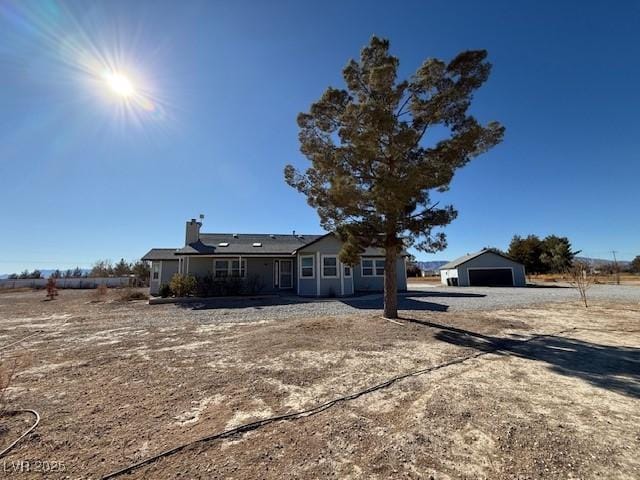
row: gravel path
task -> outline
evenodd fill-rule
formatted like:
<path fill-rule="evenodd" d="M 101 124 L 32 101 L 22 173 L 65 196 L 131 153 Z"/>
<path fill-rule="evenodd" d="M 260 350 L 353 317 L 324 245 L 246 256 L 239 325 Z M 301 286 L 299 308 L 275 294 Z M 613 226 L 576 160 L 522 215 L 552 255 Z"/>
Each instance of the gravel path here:
<path fill-rule="evenodd" d="M 175 315 L 175 308 L 183 309 L 186 316 L 203 323 L 216 322 L 241 322 L 280 319 L 295 317 L 319 317 L 349 315 L 382 310 L 382 294 L 372 294 L 341 299 L 302 299 L 298 297 L 284 297 L 270 296 L 242 299 L 218 299 L 201 303 L 189 304 L 177 307 L 166 306 L 157 311 L 158 316 Z M 579 297 L 577 291 L 570 287 L 500 288 L 472 287 L 445 287 L 425 285 L 411 285 L 409 292 L 400 295 L 400 310 L 454 311 L 469 310 L 492 310 L 553 302 L 578 301 Z M 640 304 L 640 287 L 631 286 L 596 285 L 589 290 L 589 298 L 594 301 L 610 301 Z"/>

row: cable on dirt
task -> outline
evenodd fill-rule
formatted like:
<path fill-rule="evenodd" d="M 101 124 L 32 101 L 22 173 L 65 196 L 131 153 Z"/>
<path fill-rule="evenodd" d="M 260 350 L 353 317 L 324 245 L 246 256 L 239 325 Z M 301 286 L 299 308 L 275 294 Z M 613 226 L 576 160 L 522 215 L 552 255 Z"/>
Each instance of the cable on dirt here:
<path fill-rule="evenodd" d="M 17 344 L 22 342 L 27 339 L 40 334 L 44 331 L 40 330 L 32 334 L 26 336 L 18 340 L 3 346 L 0 346 L 0 350 L 3 350 Z"/>
<path fill-rule="evenodd" d="M 200 438 L 164 451 L 123 468 L 103 476 L 101 480 L 108 480 L 131 472 L 165 457 L 175 454 L 197 444 L 206 443 L 226 438 L 257 429 L 272 423 L 309 417 L 321 413 L 337 404 L 353 400 L 370 393 L 389 387 L 399 381 L 408 378 L 422 375 L 493 353 L 501 349 L 501 343 L 493 348 L 455 359 L 430 367 L 425 368 L 392 377 L 387 380 L 351 394 L 336 398 L 308 409 L 270 417 L 246 424 L 221 432 Z M 576 329 L 571 328 L 553 333 L 536 335 L 521 342 L 528 343 L 543 337 L 561 334 Z"/>
<path fill-rule="evenodd" d="M 3 413 L 4 416 L 11 415 L 17 415 L 23 413 L 29 413 L 35 416 L 35 422 L 19 437 L 7 447 L 4 450 L 0 451 L 0 458 L 10 452 L 17 444 L 37 427 L 40 421 L 40 416 L 37 411 L 30 409 L 23 409 L 19 410 L 8 411 Z"/>

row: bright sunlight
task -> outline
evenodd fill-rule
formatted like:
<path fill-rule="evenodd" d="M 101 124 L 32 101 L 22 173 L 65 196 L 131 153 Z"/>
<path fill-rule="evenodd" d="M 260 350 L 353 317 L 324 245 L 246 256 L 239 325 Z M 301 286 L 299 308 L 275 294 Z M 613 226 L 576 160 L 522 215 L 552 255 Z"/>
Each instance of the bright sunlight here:
<path fill-rule="evenodd" d="M 133 85 L 131 81 L 125 75 L 118 73 L 108 73 L 105 77 L 107 84 L 114 94 L 118 96 L 126 98 L 131 96 L 135 93 Z"/>

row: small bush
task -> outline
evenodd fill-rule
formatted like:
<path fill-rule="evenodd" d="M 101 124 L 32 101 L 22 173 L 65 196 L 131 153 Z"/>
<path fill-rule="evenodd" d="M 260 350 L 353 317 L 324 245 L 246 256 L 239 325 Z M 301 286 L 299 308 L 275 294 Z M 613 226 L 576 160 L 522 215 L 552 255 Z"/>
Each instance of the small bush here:
<path fill-rule="evenodd" d="M 162 298 L 166 298 L 171 296 L 172 293 L 170 285 L 166 284 L 162 284 L 159 290 L 159 293 Z"/>
<path fill-rule="evenodd" d="M 120 293 L 120 300 L 123 301 L 144 300 L 148 300 L 148 295 L 142 291 L 131 289 L 133 288 L 128 287 L 122 289 Z"/>
<path fill-rule="evenodd" d="M 94 290 L 93 295 L 92 295 L 95 301 L 99 301 L 103 302 L 107 300 L 106 299 L 108 295 L 108 288 L 105 284 L 101 284 Z"/>
<path fill-rule="evenodd" d="M 188 275 L 175 274 L 172 278 L 170 284 L 171 291 L 175 297 L 183 297 L 191 295 L 196 292 L 197 283 L 195 277 Z"/>

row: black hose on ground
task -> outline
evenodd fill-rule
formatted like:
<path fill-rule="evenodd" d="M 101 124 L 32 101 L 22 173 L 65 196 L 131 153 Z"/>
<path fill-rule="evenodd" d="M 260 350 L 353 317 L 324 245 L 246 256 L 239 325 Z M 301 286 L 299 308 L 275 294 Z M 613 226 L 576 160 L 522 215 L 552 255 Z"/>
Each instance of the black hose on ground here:
<path fill-rule="evenodd" d="M 500 350 L 500 344 L 490 349 L 454 359 L 437 365 L 395 376 L 383 382 L 348 395 L 331 400 L 308 409 L 275 416 L 242 425 L 225 431 L 200 438 L 159 453 L 116 471 L 110 473 L 102 477 L 102 480 L 108 480 L 131 472 L 160 459 L 174 454 L 200 443 L 204 443 L 226 438 L 249 431 L 255 430 L 271 423 L 305 418 L 322 412 L 340 403 L 356 399 L 362 396 L 387 387 L 403 379 L 422 375 L 492 353 Z M 522 342 L 527 343 L 550 334 L 534 336 Z M 557 335 L 576 329 L 572 327 L 550 335 Z"/>
<path fill-rule="evenodd" d="M 4 450 L 0 451 L 0 458 L 10 452 L 17 444 L 37 427 L 40 421 L 40 416 L 37 411 L 30 409 L 23 409 L 19 410 L 8 411 L 3 413 L 4 416 L 11 415 L 17 415 L 23 413 L 29 413 L 35 416 L 35 422 L 19 437 L 7 447 Z"/>

